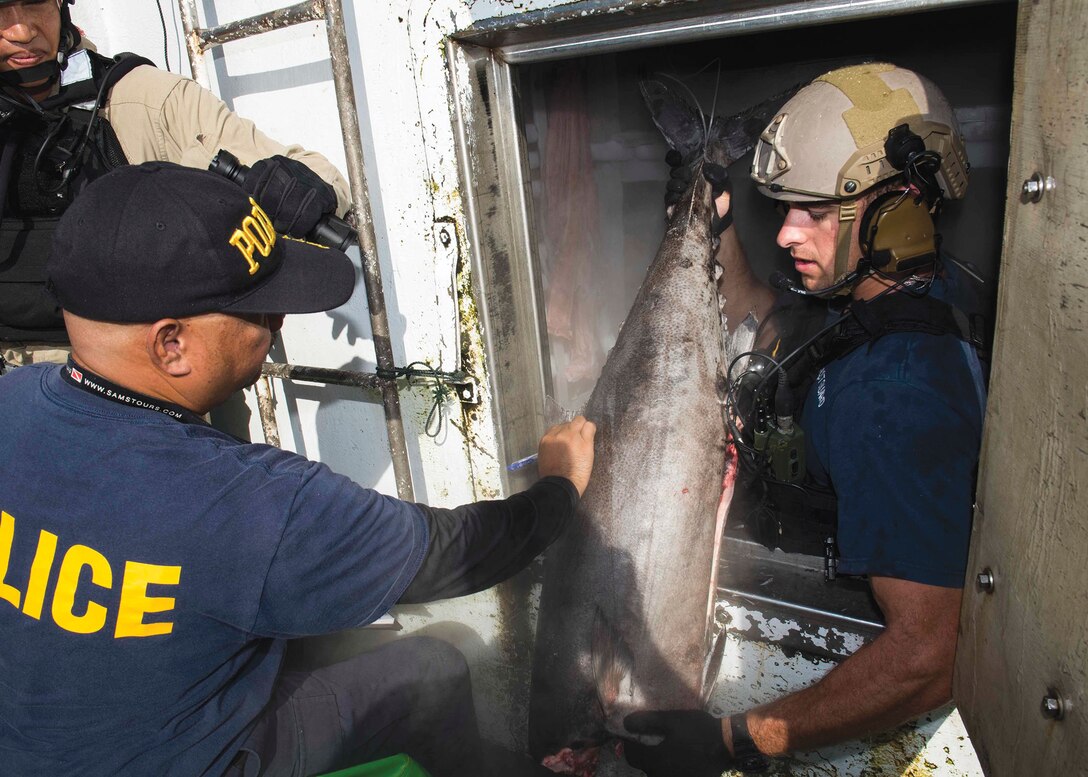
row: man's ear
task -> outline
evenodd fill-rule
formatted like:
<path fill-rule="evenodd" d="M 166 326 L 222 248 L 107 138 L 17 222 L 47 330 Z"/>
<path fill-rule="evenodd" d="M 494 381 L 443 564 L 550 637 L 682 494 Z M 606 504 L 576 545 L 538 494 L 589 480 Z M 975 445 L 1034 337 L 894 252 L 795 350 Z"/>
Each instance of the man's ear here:
<path fill-rule="evenodd" d="M 176 319 L 161 319 L 148 326 L 146 337 L 146 349 L 153 365 L 160 371 L 172 377 L 185 377 L 191 373 L 192 365 L 188 358 L 188 341 L 192 333 L 182 322 Z"/>

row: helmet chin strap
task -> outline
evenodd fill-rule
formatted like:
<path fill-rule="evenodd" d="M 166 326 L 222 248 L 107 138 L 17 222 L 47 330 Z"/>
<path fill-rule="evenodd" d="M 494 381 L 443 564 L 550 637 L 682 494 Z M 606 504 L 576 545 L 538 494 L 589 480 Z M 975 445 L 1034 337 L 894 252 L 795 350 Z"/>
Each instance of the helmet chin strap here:
<path fill-rule="evenodd" d="M 841 296 L 851 294 L 855 283 L 843 283 L 851 273 L 849 266 L 853 232 L 853 224 L 858 216 L 858 199 L 849 201 L 840 201 L 838 205 L 838 230 L 836 242 L 833 286 L 838 286 L 832 296 Z"/>
<path fill-rule="evenodd" d="M 8 86 L 22 87 L 27 84 L 44 81 L 50 85 L 59 78 L 61 67 L 57 60 L 43 62 L 30 68 L 18 69 L 0 73 L 0 82 Z"/>

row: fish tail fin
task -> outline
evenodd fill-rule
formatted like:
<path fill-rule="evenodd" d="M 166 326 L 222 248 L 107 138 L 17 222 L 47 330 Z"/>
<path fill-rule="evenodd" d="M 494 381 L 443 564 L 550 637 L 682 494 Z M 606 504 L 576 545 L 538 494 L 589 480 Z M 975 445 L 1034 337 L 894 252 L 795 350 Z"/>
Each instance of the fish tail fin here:
<path fill-rule="evenodd" d="M 692 104 L 694 97 L 690 100 L 668 84 L 656 79 L 643 79 L 639 84 L 644 101 L 650 112 L 652 119 L 670 147 L 678 152 L 686 159 L 690 159 L 704 149 L 707 140 L 708 128 L 703 113 Z M 678 83 L 686 89 L 682 82 Z"/>
<path fill-rule="evenodd" d="M 603 717 L 607 720 L 615 707 L 623 688 L 630 685 L 630 678 L 633 672 L 633 656 L 625 641 L 614 629 L 599 605 L 595 610 L 591 646 L 591 662 L 594 683 Z"/>
<path fill-rule="evenodd" d="M 797 84 L 739 112 L 726 117 L 715 116 L 709 134 L 708 143 L 719 143 L 725 150 L 726 166 L 751 151 L 763 130 L 786 101 L 795 94 L 802 85 Z"/>
<path fill-rule="evenodd" d="M 716 112 L 721 83 L 721 73 L 722 67 L 720 58 L 716 58 L 711 64 L 716 65 L 716 76 L 713 97 L 705 134 L 703 152 L 704 158 L 706 158 L 712 138 L 716 131 L 714 124 L 721 121 Z"/>

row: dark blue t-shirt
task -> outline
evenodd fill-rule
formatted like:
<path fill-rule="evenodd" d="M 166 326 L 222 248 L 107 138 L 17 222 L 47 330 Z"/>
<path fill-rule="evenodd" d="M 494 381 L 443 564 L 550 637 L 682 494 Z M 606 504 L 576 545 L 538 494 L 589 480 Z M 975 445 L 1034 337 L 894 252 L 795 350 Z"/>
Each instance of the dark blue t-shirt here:
<path fill-rule="evenodd" d="M 0 446 L 0 775 L 220 775 L 271 694 L 287 639 L 363 625 L 382 615 L 399 597 L 418 570 L 427 548 L 427 529 L 421 509 L 361 487 L 322 465 L 269 446 L 246 444 L 207 426 L 181 423 L 147 410 L 119 405 L 62 382 L 59 366 L 23 367 L 0 379 L 0 403 L 6 416 Z"/>
<path fill-rule="evenodd" d="M 978 458 L 985 398 L 980 365 L 972 347 L 953 335 L 894 333 L 862 346 L 820 370 L 805 401 L 802 425 L 806 433 L 809 472 L 819 481 L 832 484 L 838 499 L 839 572 L 893 577 L 938 586 L 961 587 L 964 581 L 971 524 L 975 468 Z"/>

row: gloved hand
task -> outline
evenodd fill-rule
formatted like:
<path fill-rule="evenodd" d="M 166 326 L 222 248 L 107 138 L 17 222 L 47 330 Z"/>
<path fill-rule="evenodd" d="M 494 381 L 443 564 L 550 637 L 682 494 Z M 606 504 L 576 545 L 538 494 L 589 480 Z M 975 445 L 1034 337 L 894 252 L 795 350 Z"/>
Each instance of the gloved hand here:
<path fill-rule="evenodd" d="M 686 161 L 679 151 L 670 148 L 665 157 L 665 162 L 670 166 L 670 177 L 666 185 L 666 192 L 664 198 L 665 206 L 670 207 L 676 204 L 691 183 L 692 169 L 691 159 Z"/>
<path fill-rule="evenodd" d="M 642 711 L 629 714 L 624 718 L 624 726 L 630 733 L 664 737 L 658 745 L 647 745 L 635 740 L 625 740 L 624 753 L 629 764 L 643 771 L 650 777 L 673 777 L 678 774 L 687 777 L 719 777 L 733 762 L 722 737 L 721 720 L 701 710 L 673 710 L 669 711 Z"/>
<path fill-rule="evenodd" d="M 670 178 L 666 185 L 665 204 L 670 207 L 676 204 L 690 185 L 693 165 L 691 161 L 686 162 L 678 151 L 672 149 L 666 154 L 665 161 L 670 167 Z M 732 195 L 732 184 L 727 168 L 712 162 L 705 162 L 702 167 L 703 176 L 711 186 L 712 199 L 717 200 L 725 191 Z M 716 214 L 712 222 L 712 231 L 715 236 L 720 236 L 733 222 L 731 208 L 721 217 Z"/>
<path fill-rule="evenodd" d="M 270 217 L 277 232 L 299 238 L 304 238 L 311 232 L 322 216 L 333 211 L 337 203 L 335 190 L 302 162 L 279 155 L 255 162 L 245 177 L 244 188 Z"/>

